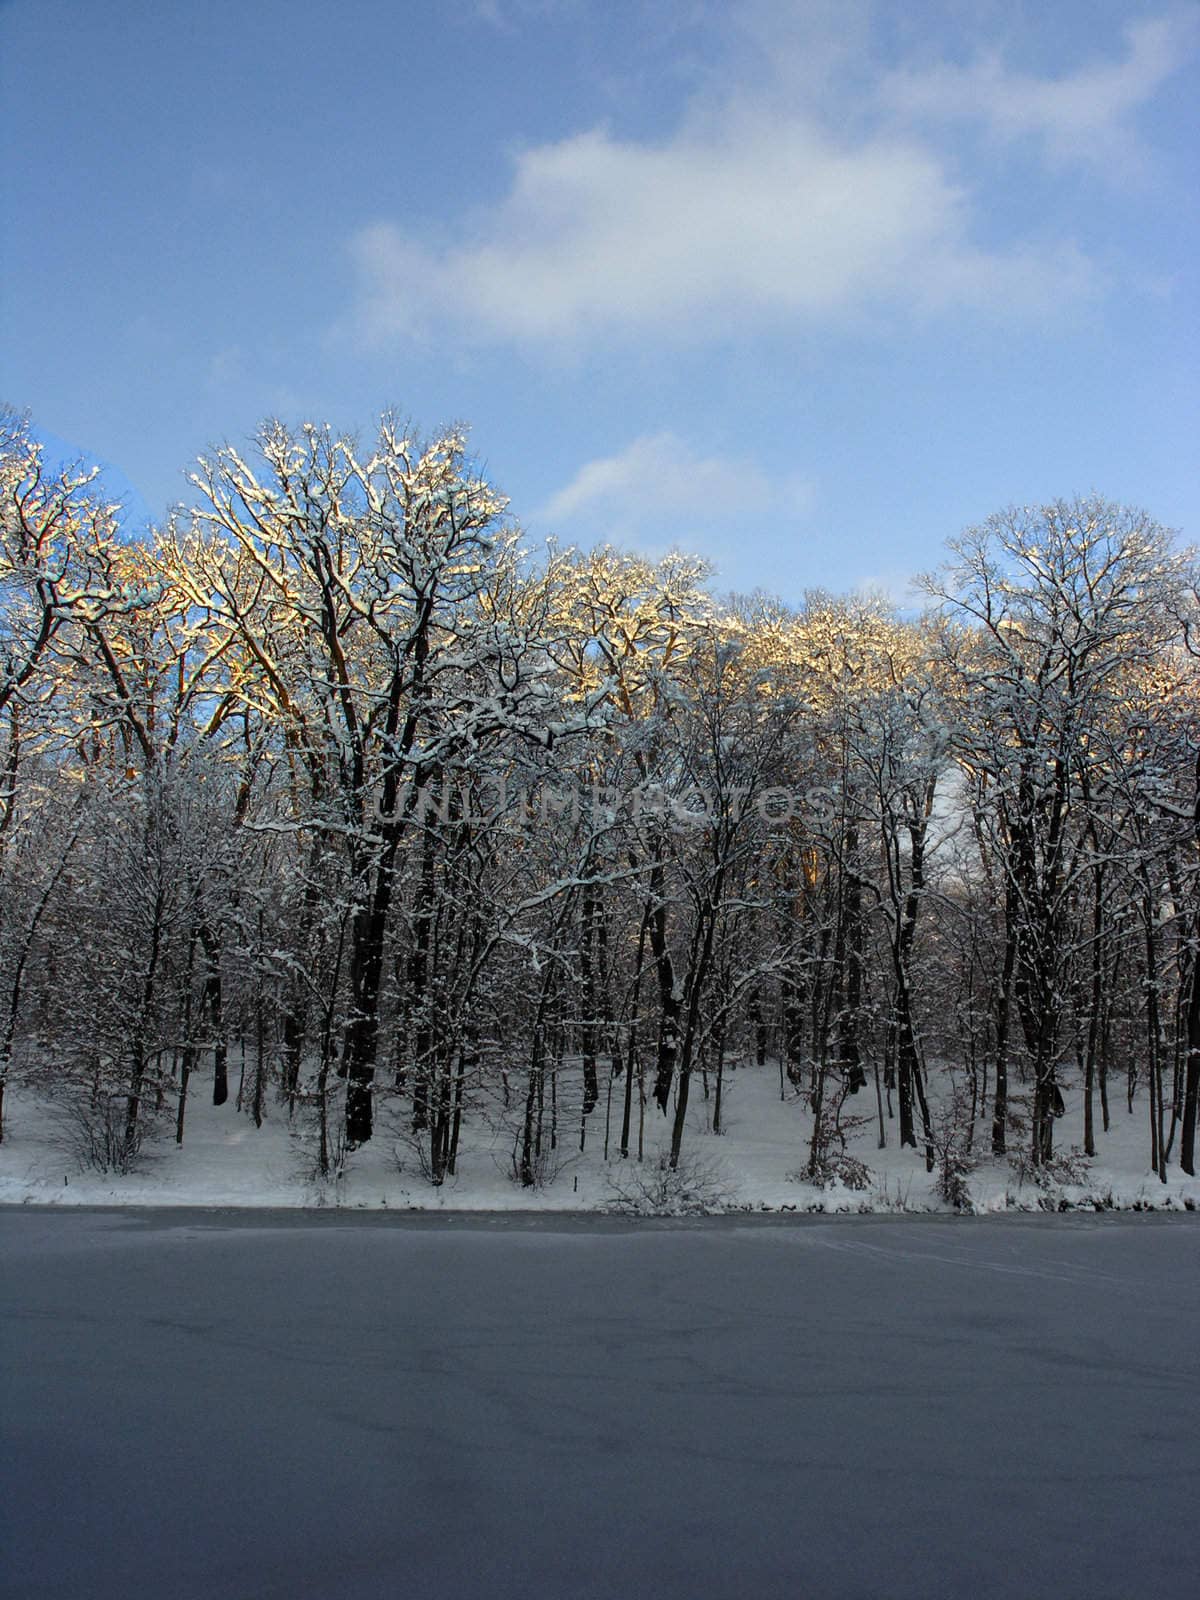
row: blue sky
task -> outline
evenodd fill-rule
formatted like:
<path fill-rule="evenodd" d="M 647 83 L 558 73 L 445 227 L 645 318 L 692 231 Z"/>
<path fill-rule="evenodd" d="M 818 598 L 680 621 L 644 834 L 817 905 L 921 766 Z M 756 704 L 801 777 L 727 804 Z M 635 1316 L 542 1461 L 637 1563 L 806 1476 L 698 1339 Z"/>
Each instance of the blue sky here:
<path fill-rule="evenodd" d="M 53 435 L 112 464 L 153 517 L 188 493 L 184 469 L 206 445 L 245 438 L 270 414 L 365 430 L 389 406 L 426 430 L 458 420 L 533 539 L 698 550 L 718 564 L 718 586 L 799 596 L 809 587 L 889 586 L 938 561 L 944 539 L 1001 507 L 1096 489 L 1199 537 L 1196 163 L 1200 5 L 934 0 L 903 6 L 861 0 L 471 1 L 440 7 L 369 0 L 0 0 L 0 194 L 8 221 L 0 249 L 0 395 Z"/>

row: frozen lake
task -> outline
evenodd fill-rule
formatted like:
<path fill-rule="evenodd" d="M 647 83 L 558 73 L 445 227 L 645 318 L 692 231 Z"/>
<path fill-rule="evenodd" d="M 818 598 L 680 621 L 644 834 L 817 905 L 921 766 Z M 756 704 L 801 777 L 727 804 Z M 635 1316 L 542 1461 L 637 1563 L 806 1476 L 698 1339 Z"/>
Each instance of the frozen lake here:
<path fill-rule="evenodd" d="M 1195 1218 L 1095 1217 L 617 1224 L 591 1220 L 42 1212 L 0 1211 L 4 1447 L 0 1477 L 0 1594 L 73 1600 L 398 1600 L 578 1600 L 594 1596 L 663 1600 L 961 1600 L 1168 1600 L 1200 1594 L 1200 1229 Z"/>

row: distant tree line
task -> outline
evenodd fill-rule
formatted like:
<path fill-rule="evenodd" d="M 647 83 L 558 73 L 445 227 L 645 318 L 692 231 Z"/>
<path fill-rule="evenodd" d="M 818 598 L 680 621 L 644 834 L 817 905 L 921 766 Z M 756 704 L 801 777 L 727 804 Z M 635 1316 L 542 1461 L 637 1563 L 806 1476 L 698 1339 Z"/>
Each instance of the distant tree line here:
<path fill-rule="evenodd" d="M 952 542 L 918 621 L 873 600 L 812 592 L 797 609 L 763 596 L 717 600 L 698 559 L 550 548 L 533 558 L 457 432 L 421 442 L 388 417 L 370 446 L 319 427 L 266 426 L 249 454 L 227 447 L 197 465 L 194 506 L 134 539 L 87 470 L 49 469 L 28 423 L 8 415 L 0 439 L 0 1090 L 16 1074 L 76 1105 L 104 1164 L 128 1166 L 151 1127 L 184 1136 L 193 1083 L 260 1123 L 267 1113 L 305 1119 L 322 1173 L 372 1137 L 380 1107 L 401 1121 L 434 1185 L 455 1172 L 465 1123 L 502 1106 L 518 1183 L 544 1182 L 556 1150 L 602 1139 L 611 1161 L 642 1159 L 649 1127 L 664 1120 L 671 1168 L 682 1160 L 690 1095 L 708 1094 L 719 1133 L 727 1072 L 757 1062 L 810 1111 L 798 1163 L 814 1180 L 851 1168 L 847 1132 L 867 1119 L 880 1146 L 897 1141 L 951 1182 L 979 1150 L 1052 1167 L 1064 1089 L 1083 1096 L 1085 1154 L 1094 1155 L 1117 1112 L 1142 1119 L 1151 1167 L 1194 1172 L 1200 1053 L 1200 738 L 1197 722 L 1198 584 L 1193 557 L 1146 514 L 1090 498 L 1001 513 Z"/>

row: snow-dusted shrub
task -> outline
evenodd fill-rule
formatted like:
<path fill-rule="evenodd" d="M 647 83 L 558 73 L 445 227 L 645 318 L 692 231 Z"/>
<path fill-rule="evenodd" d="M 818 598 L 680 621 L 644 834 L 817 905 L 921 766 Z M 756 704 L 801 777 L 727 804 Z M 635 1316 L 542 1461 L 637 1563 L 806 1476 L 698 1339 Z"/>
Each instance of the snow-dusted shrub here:
<path fill-rule="evenodd" d="M 519 1133 L 514 1142 L 509 1161 L 509 1175 L 514 1183 L 524 1187 L 539 1190 L 547 1188 L 554 1182 L 566 1163 L 559 1148 L 545 1141 L 541 1148 L 530 1152 L 527 1165 L 523 1163 Z"/>
<path fill-rule="evenodd" d="M 890 1178 L 885 1174 L 874 1178 L 871 1185 L 872 1197 L 869 1206 L 870 1211 L 907 1212 L 909 1208 L 909 1199 L 912 1183 L 911 1176 L 894 1175 Z"/>
<path fill-rule="evenodd" d="M 865 1116 L 845 1112 L 850 1091 L 842 1083 L 835 1094 L 821 1105 L 814 1117 L 808 1160 L 804 1170 L 789 1175 L 793 1181 L 808 1183 L 824 1189 L 839 1185 L 856 1192 L 866 1191 L 871 1185 L 873 1176 L 869 1166 L 849 1152 L 848 1141 L 868 1121 Z"/>
<path fill-rule="evenodd" d="M 978 1164 L 978 1158 L 971 1146 L 972 1123 L 970 1103 L 957 1082 L 950 1099 L 931 1119 L 930 1138 L 935 1160 L 935 1190 L 939 1197 L 957 1211 L 974 1211 L 974 1204 L 968 1179 Z"/>
<path fill-rule="evenodd" d="M 1087 1183 L 1090 1170 L 1090 1159 L 1078 1145 L 1071 1147 L 1038 1164 L 1034 1163 L 1028 1150 L 1022 1150 L 1009 1155 L 1009 1163 L 1021 1186 L 1028 1182 L 1043 1190 L 1066 1186 L 1079 1186 Z"/>
<path fill-rule="evenodd" d="M 611 1166 L 606 1176 L 606 1187 L 613 1209 L 631 1214 L 653 1216 L 694 1215 L 727 1209 L 735 1200 L 736 1190 L 721 1161 L 692 1154 L 682 1155 L 676 1167 L 671 1167 L 669 1150 L 663 1148 L 642 1163 L 625 1159 Z"/>
<path fill-rule="evenodd" d="M 390 1117 L 386 1123 L 392 1140 L 392 1156 L 396 1173 L 402 1177 L 410 1176 L 414 1167 L 425 1184 L 435 1188 L 454 1182 L 456 1175 L 447 1164 L 440 1172 L 435 1169 L 428 1132 L 414 1131 L 407 1121 L 405 1115 Z"/>
<path fill-rule="evenodd" d="M 938 1196 L 959 1211 L 973 1211 L 974 1206 L 969 1183 L 969 1178 L 976 1165 L 975 1158 L 956 1144 L 949 1144 L 937 1152 L 935 1187 Z"/>
<path fill-rule="evenodd" d="M 298 1154 L 299 1175 L 305 1182 L 322 1188 L 327 1185 L 340 1183 L 347 1175 L 352 1153 L 348 1140 L 344 1115 L 340 1115 L 340 1101 L 335 1108 L 326 1107 L 324 1117 L 319 1105 L 313 1109 L 306 1125 L 294 1130 L 292 1135 Z"/>
<path fill-rule="evenodd" d="M 129 1113 L 129 1099 L 126 1093 L 72 1086 L 59 1103 L 57 1117 L 60 1144 L 78 1163 L 81 1170 L 120 1174 L 128 1173 L 138 1165 L 148 1127 L 146 1108 L 141 1107 L 141 1115 L 131 1119 Z"/>
<path fill-rule="evenodd" d="M 862 1160 L 843 1149 L 827 1149 L 814 1161 L 810 1160 L 808 1168 L 802 1173 L 794 1173 L 790 1175 L 793 1180 L 813 1184 L 823 1189 L 839 1185 L 856 1192 L 865 1191 L 871 1187 L 873 1179 L 872 1171 Z"/>

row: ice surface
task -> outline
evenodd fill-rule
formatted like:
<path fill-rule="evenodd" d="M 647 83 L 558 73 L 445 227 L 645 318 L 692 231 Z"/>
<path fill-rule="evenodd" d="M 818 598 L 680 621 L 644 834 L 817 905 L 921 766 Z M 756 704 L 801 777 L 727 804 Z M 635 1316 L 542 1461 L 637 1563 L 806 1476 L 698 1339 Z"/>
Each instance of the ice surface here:
<path fill-rule="evenodd" d="M 4 1314 L 4 1427 L 0 1543 L 4 1596 L 193 1600 L 645 1598 L 649 1600 L 867 1600 L 1132 1600 L 1197 1594 L 1200 1230 L 1191 1216 L 650 1222 L 182 1212 L 41 1212 L 0 1210 L 0 1299 Z"/>

